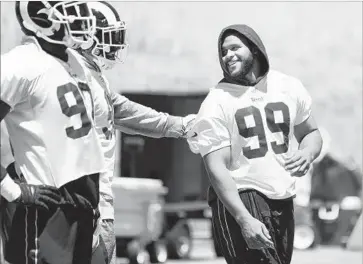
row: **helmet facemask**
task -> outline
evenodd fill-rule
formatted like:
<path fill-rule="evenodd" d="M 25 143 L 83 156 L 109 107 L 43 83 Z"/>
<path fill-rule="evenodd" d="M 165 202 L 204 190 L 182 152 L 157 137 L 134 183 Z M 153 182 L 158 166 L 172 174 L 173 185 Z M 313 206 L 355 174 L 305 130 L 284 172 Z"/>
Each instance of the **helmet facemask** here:
<path fill-rule="evenodd" d="M 126 60 L 128 44 L 126 42 L 126 25 L 124 21 L 120 21 L 115 23 L 115 25 L 102 27 L 96 26 L 96 33 L 94 38 L 95 44 L 92 50 L 92 55 L 96 57 L 99 62 L 100 66 L 104 69 L 109 69 L 113 67 L 117 63 L 122 63 Z"/>
<path fill-rule="evenodd" d="M 60 44 L 64 44 L 69 47 L 74 48 L 87 43 L 92 42 L 93 37 L 96 31 L 96 20 L 88 6 L 86 2 L 76 1 L 69 2 L 68 0 L 64 2 L 60 2 L 52 6 L 47 2 L 43 2 L 46 7 L 49 11 L 48 19 L 55 24 L 60 24 L 65 26 L 66 32 L 66 37 L 61 41 L 50 39 L 46 39 L 48 42 Z"/>

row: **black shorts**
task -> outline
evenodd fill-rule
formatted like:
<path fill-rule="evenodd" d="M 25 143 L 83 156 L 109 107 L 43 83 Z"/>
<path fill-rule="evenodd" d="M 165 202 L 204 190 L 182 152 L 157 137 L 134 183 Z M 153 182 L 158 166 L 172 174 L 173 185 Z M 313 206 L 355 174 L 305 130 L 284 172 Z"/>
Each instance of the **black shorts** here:
<path fill-rule="evenodd" d="M 84 177 L 59 188 L 66 200 L 63 205 L 47 210 L 30 207 L 18 206 L 13 217 L 12 225 L 9 234 L 9 240 L 6 246 L 5 259 L 13 264 L 90 264 L 92 253 L 92 242 L 96 219 L 98 216 L 96 212 L 99 197 L 98 184 L 99 179 L 98 175 L 93 175 Z"/>
<path fill-rule="evenodd" d="M 210 205 L 212 210 L 212 219 L 213 231 L 217 244 L 226 260 L 228 264 L 290 264 L 292 256 L 294 237 L 294 214 L 293 199 L 283 200 L 275 200 L 269 199 L 260 193 L 254 190 L 240 192 L 241 199 L 251 215 L 265 224 L 271 236 L 276 249 L 250 249 L 246 244 L 239 225 L 218 198 L 210 201 Z"/>

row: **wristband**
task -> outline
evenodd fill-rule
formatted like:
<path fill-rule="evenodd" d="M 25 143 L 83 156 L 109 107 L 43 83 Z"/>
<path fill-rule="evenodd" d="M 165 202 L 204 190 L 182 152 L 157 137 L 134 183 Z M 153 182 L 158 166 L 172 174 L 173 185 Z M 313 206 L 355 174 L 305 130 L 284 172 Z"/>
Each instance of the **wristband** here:
<path fill-rule="evenodd" d="M 3 197 L 9 202 L 12 202 L 21 196 L 21 190 L 18 184 L 17 184 L 12 180 L 8 174 L 7 174 L 1 182 L 0 185 L 1 185 L 0 192 Z"/>

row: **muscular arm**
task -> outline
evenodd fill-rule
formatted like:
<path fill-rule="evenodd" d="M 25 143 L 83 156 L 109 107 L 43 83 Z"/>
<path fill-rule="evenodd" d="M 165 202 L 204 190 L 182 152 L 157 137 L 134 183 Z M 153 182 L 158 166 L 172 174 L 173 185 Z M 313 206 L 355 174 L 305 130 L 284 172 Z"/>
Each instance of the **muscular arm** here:
<path fill-rule="evenodd" d="M 238 221 L 244 220 L 252 217 L 241 200 L 235 183 L 232 178 L 228 169 L 227 168 L 229 162 L 230 152 L 230 146 L 228 146 L 217 150 L 208 154 L 203 157 L 211 183 L 219 198 L 234 218 Z"/>
<path fill-rule="evenodd" d="M 301 150 L 306 151 L 311 159 L 311 161 L 315 160 L 317 158 L 321 151 L 322 145 L 322 138 L 320 132 L 314 119 L 311 115 L 309 118 L 300 124 L 295 126 L 294 129 L 294 133 L 297 140 L 299 144 L 299 150 Z"/>
<path fill-rule="evenodd" d="M 299 150 L 295 152 L 293 156 L 286 160 L 285 165 L 285 169 L 290 172 L 292 176 L 297 176 L 299 177 L 305 175 L 308 171 L 312 162 L 317 158 L 321 151 L 322 145 L 322 137 L 312 116 L 311 115 L 308 119 L 299 124 L 294 127 L 294 133 L 297 140 L 299 144 Z"/>
<path fill-rule="evenodd" d="M 112 96 L 112 101 L 114 108 L 114 119 L 115 127 L 125 133 L 132 134 L 139 134 L 150 137 L 156 138 L 167 137 L 178 138 L 184 135 L 185 131 L 182 117 L 172 116 L 166 113 L 159 112 L 153 109 L 134 102 L 121 95 L 114 93 Z"/>

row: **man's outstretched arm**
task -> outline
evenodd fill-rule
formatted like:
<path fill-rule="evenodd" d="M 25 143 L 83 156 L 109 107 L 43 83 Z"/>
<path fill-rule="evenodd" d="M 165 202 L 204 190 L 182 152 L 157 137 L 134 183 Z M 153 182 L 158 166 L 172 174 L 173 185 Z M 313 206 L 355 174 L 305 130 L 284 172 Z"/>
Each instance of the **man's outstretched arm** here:
<path fill-rule="evenodd" d="M 195 115 L 189 115 L 185 117 L 173 116 L 163 112 L 159 112 L 151 108 L 132 101 L 121 95 L 114 93 L 112 96 L 112 101 L 114 109 L 114 122 L 116 129 L 128 134 L 138 134 L 155 138 L 168 137 L 175 138 L 186 137 L 186 135 L 192 125 Z"/>

